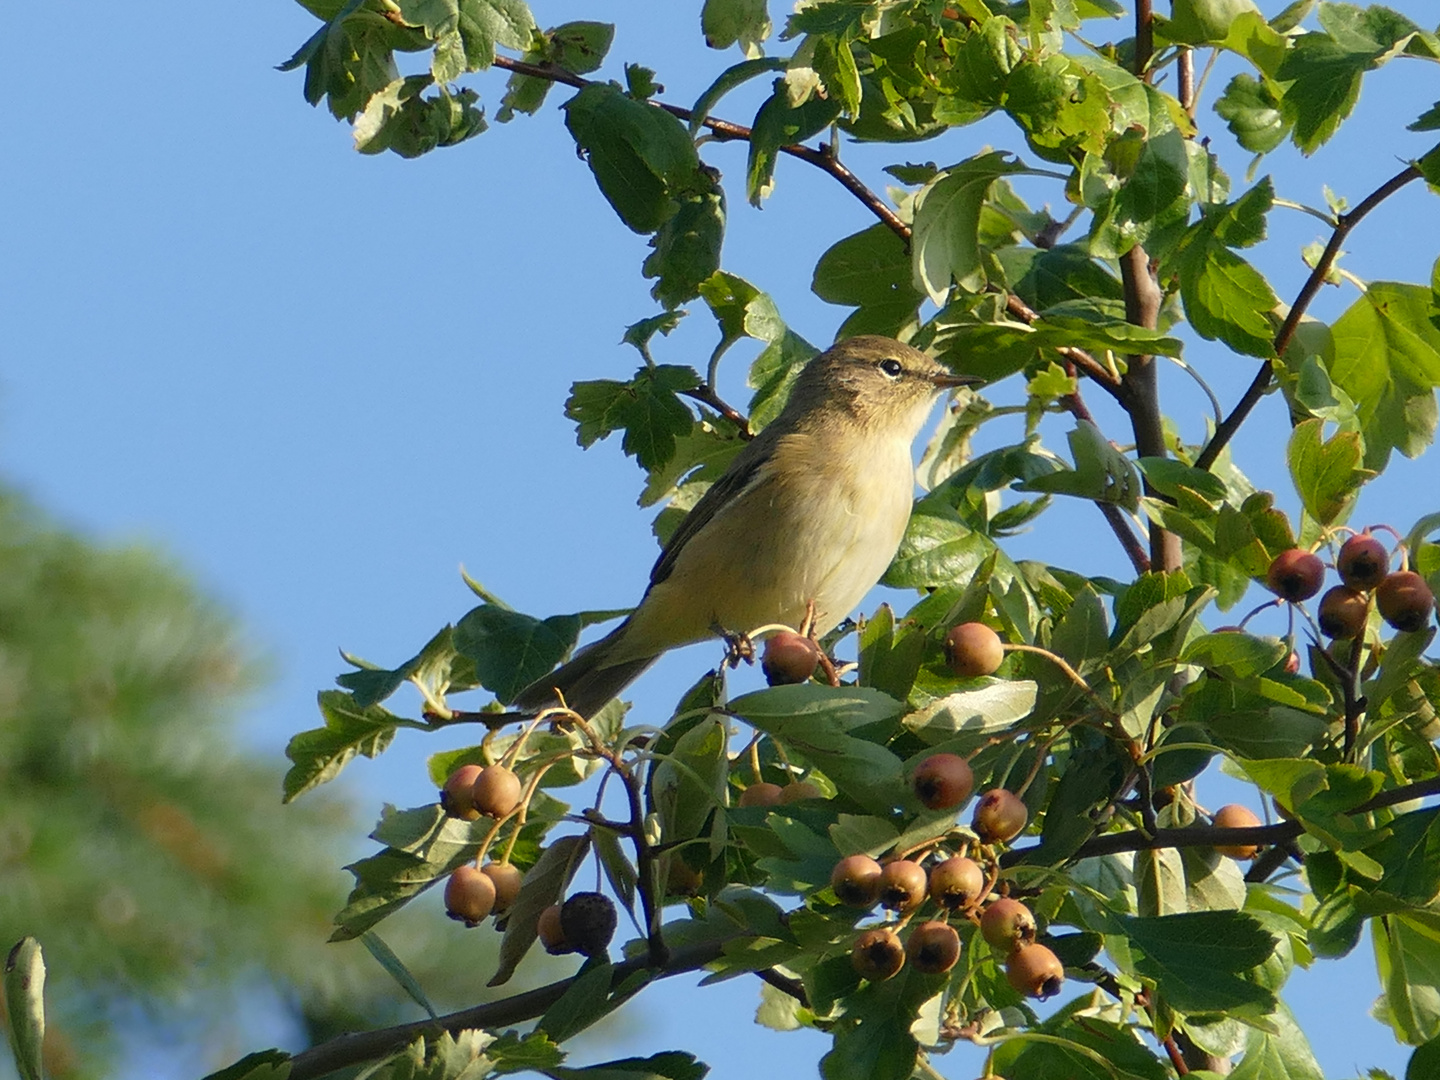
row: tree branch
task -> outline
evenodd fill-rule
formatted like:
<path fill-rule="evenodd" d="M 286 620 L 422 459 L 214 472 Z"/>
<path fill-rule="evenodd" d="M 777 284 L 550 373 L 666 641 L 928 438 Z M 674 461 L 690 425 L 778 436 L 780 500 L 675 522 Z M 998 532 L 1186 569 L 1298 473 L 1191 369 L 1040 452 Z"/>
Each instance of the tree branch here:
<path fill-rule="evenodd" d="M 1232 846 L 1280 844 L 1294 840 L 1304 833 L 1304 825 L 1297 821 L 1285 821 L 1270 825 L 1228 828 L 1217 828 L 1209 825 L 1156 829 L 1153 834 L 1137 829 L 1102 835 L 1087 841 L 1067 861 L 1072 862 L 1086 858 L 1131 851 L 1223 845 Z M 1353 816 L 1431 795 L 1440 794 L 1440 776 L 1382 792 L 1346 812 Z M 1031 853 L 1039 849 L 1038 845 L 1007 851 L 1001 859 L 1002 866 L 1022 865 Z"/>
<path fill-rule="evenodd" d="M 1274 350 L 1277 358 L 1282 357 L 1288 348 L 1302 319 L 1329 273 L 1348 234 L 1366 216 L 1388 197 L 1422 175 L 1418 167 L 1412 164 L 1381 185 L 1350 212 L 1337 216 L 1331 237 L 1323 253 L 1305 282 L 1274 340 Z M 1266 360 L 1241 399 L 1221 424 L 1196 460 L 1196 468 L 1209 469 L 1234 436 L 1253 408 L 1269 388 L 1273 378 L 1274 361 Z"/>
<path fill-rule="evenodd" d="M 463 1030 L 503 1027 L 541 1016 L 577 981 L 573 977 L 501 1000 L 475 1006 L 439 1017 L 366 1032 L 346 1034 L 301 1052 L 290 1059 L 289 1080 L 311 1080 L 344 1067 L 376 1060 L 398 1051 L 419 1036 L 433 1037 L 443 1032 L 457 1033 Z M 614 966 L 611 981 L 612 989 L 637 972 L 648 970 L 659 978 L 697 970 L 721 956 L 726 942 L 711 941 L 676 949 L 662 967 L 653 967 L 646 958 L 628 960 Z"/>

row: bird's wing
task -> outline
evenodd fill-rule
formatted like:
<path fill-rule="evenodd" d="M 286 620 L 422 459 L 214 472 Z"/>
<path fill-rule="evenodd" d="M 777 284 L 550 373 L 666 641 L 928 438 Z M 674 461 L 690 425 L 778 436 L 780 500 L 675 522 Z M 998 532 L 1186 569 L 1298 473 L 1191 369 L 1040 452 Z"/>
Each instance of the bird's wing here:
<path fill-rule="evenodd" d="M 767 428 L 738 455 L 724 474 L 712 484 L 676 529 L 652 570 L 650 581 L 651 588 L 669 577 L 680 552 L 687 542 L 716 517 L 719 512 L 759 477 L 764 467 L 772 459 L 775 437 L 767 438 L 773 428 Z"/>

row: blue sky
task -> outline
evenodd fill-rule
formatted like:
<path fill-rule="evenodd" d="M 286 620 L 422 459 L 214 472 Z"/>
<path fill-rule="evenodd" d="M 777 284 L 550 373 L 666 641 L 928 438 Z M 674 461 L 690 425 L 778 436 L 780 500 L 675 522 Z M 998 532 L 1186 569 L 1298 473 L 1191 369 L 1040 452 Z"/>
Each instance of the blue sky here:
<path fill-rule="evenodd" d="M 161 0 L 142 7 L 49 0 L 43 30 L 7 35 L 0 50 L 14 86 L 0 162 L 0 472 L 65 524 L 103 541 L 157 544 L 239 615 L 275 674 L 239 737 L 277 759 L 288 736 L 317 722 L 313 696 L 341 670 L 338 647 L 385 664 L 401 660 L 472 604 L 459 565 L 520 609 L 540 614 L 632 604 L 656 555 L 647 512 L 635 507 L 641 475 L 612 441 L 582 453 L 561 407 L 574 379 L 629 376 L 638 357 L 618 340 L 624 326 L 655 311 L 638 268 L 647 248 L 608 211 L 550 101 L 544 111 L 418 161 L 356 155 L 346 129 L 301 100 L 301 76 L 273 70 L 314 30 L 314 19 L 286 1 L 262 12 Z M 789 323 L 814 343 L 828 343 L 844 313 L 809 294 L 813 262 L 833 240 L 872 223 L 862 206 L 813 169 L 785 160 L 767 208 L 756 212 L 732 186 L 725 265 L 773 294 Z M 1440 94 L 1440 67 L 1404 60 L 1368 79 L 1357 116 L 1311 161 L 1283 148 L 1265 163 L 1282 194 L 1320 204 L 1322 183 L 1356 202 L 1430 143 L 1402 128 Z M 757 984 L 746 980 L 718 988 L 650 995 L 625 1052 L 685 1047 L 711 1063 L 718 1079 L 808 1071 L 825 1041 L 812 1033 L 780 1036 L 750 1025 Z M 698 35 L 698 3 L 534 2 L 542 26 L 585 16 L 620 24 L 605 77 L 630 60 L 656 68 L 667 100 L 689 104 L 732 55 L 708 53 Z M 1362 955 L 1297 978 L 1288 994 L 1331 1076 L 1375 1064 L 1401 1073 L 1407 1054 L 1363 1014 L 1376 992 L 1372 962 Z M 1362 277 L 1426 281 L 1440 242 L 1440 202 L 1413 184 L 1356 231 L 1343 266 Z M 1064 507 L 1010 550 L 1092 573 L 1124 574 L 1125 564 L 1091 507 Z M 411 806 L 432 797 L 423 757 L 455 742 L 402 737 L 383 761 L 354 766 L 348 784 L 368 817 L 384 801 Z M 1406 527 L 1440 500 L 1435 455 L 1396 466 L 1362 501 L 1357 519 Z M 890 161 L 949 161 L 1020 141 L 999 122 L 912 147 L 848 147 L 845 160 L 876 188 Z M 1266 400 L 1235 445 L 1253 479 L 1296 507 L 1279 455 L 1286 417 L 1276 398 Z M 1297 248 L 1320 237 L 1314 219 L 1276 209 L 1262 263 L 1282 297 L 1293 296 L 1305 272 Z M 664 661 L 635 691 L 639 709 L 663 710 L 717 651 L 701 645 Z M 1253 375 L 1252 365 L 1197 341 L 1188 354 L 1229 404 Z M 703 307 L 656 350 L 661 361 L 702 365 L 715 337 Z M 1165 370 L 1163 387 L 1188 439 L 1200 438 L 1201 400 L 1181 374 Z M 744 172 L 744 146 L 708 145 L 701 154 L 733 180 Z M 504 81 L 495 71 L 470 80 L 493 116 Z M 1332 319 L 1355 293 L 1327 288 L 1312 312 Z M 938 1063 L 947 1076 L 974 1071 L 980 1058 L 963 1049 Z M 718 112 L 745 122 L 757 100 L 741 93 Z M 1420 20 L 1435 17 L 1420 0 L 1392 4 Z M 735 358 L 725 384 L 739 400 L 743 365 Z M 1223 130 L 1206 106 L 1201 122 L 1223 148 Z M 1097 394 L 1090 401 L 1103 425 L 1121 431 Z M 1059 205 L 1058 189 L 1033 186 L 1033 198 Z M 1227 159 L 1238 190 L 1248 156 Z M 1050 445 L 1063 447 L 1063 424 L 1046 428 Z"/>

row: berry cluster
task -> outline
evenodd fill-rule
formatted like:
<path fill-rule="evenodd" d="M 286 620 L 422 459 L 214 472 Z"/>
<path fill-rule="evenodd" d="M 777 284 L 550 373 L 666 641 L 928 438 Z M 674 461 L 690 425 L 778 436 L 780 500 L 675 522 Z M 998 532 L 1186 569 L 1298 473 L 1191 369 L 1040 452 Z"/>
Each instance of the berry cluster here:
<path fill-rule="evenodd" d="M 1390 571 L 1391 554 L 1369 530 L 1350 536 L 1340 548 L 1335 565 L 1342 582 L 1326 591 L 1319 604 L 1318 621 L 1322 634 L 1335 640 L 1363 636 L 1372 596 L 1382 618 L 1397 631 L 1412 632 L 1423 629 L 1435 610 L 1435 597 L 1423 577 L 1409 569 Z M 1277 555 L 1268 569 L 1265 580 L 1270 590 L 1285 601 L 1298 604 L 1317 595 L 1324 583 L 1326 567 L 1319 557 L 1306 549 L 1292 548 Z"/>
<path fill-rule="evenodd" d="M 470 764 L 456 768 L 446 780 L 440 792 L 440 805 L 448 816 L 472 822 L 484 816 L 500 820 L 514 812 L 522 800 L 522 784 L 515 772 L 501 765 L 481 766 Z M 512 906 L 519 894 L 523 876 L 520 870 L 507 861 L 488 862 L 481 866 L 467 864 L 457 868 L 447 881 L 444 896 L 447 915 L 473 928 L 488 916 L 502 914 Z"/>

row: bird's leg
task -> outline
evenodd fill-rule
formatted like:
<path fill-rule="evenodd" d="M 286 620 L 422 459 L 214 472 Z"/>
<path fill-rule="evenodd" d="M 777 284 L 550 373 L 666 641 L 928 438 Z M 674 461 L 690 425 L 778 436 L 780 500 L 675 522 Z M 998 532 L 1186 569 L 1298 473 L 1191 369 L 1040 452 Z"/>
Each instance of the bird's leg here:
<path fill-rule="evenodd" d="M 729 630 L 715 622 L 711 630 L 725 642 L 726 652 L 723 664 L 732 669 L 737 668 L 742 661 L 753 665 L 755 658 L 754 643 L 746 633 Z"/>
<path fill-rule="evenodd" d="M 840 684 L 839 674 L 833 660 L 822 646 L 819 650 L 819 665 L 823 671 L 830 686 L 837 688 Z M 812 598 L 807 603 L 806 613 L 799 629 L 799 633 L 810 638 L 818 643 L 818 636 L 815 632 L 816 624 L 816 613 L 815 602 Z"/>

